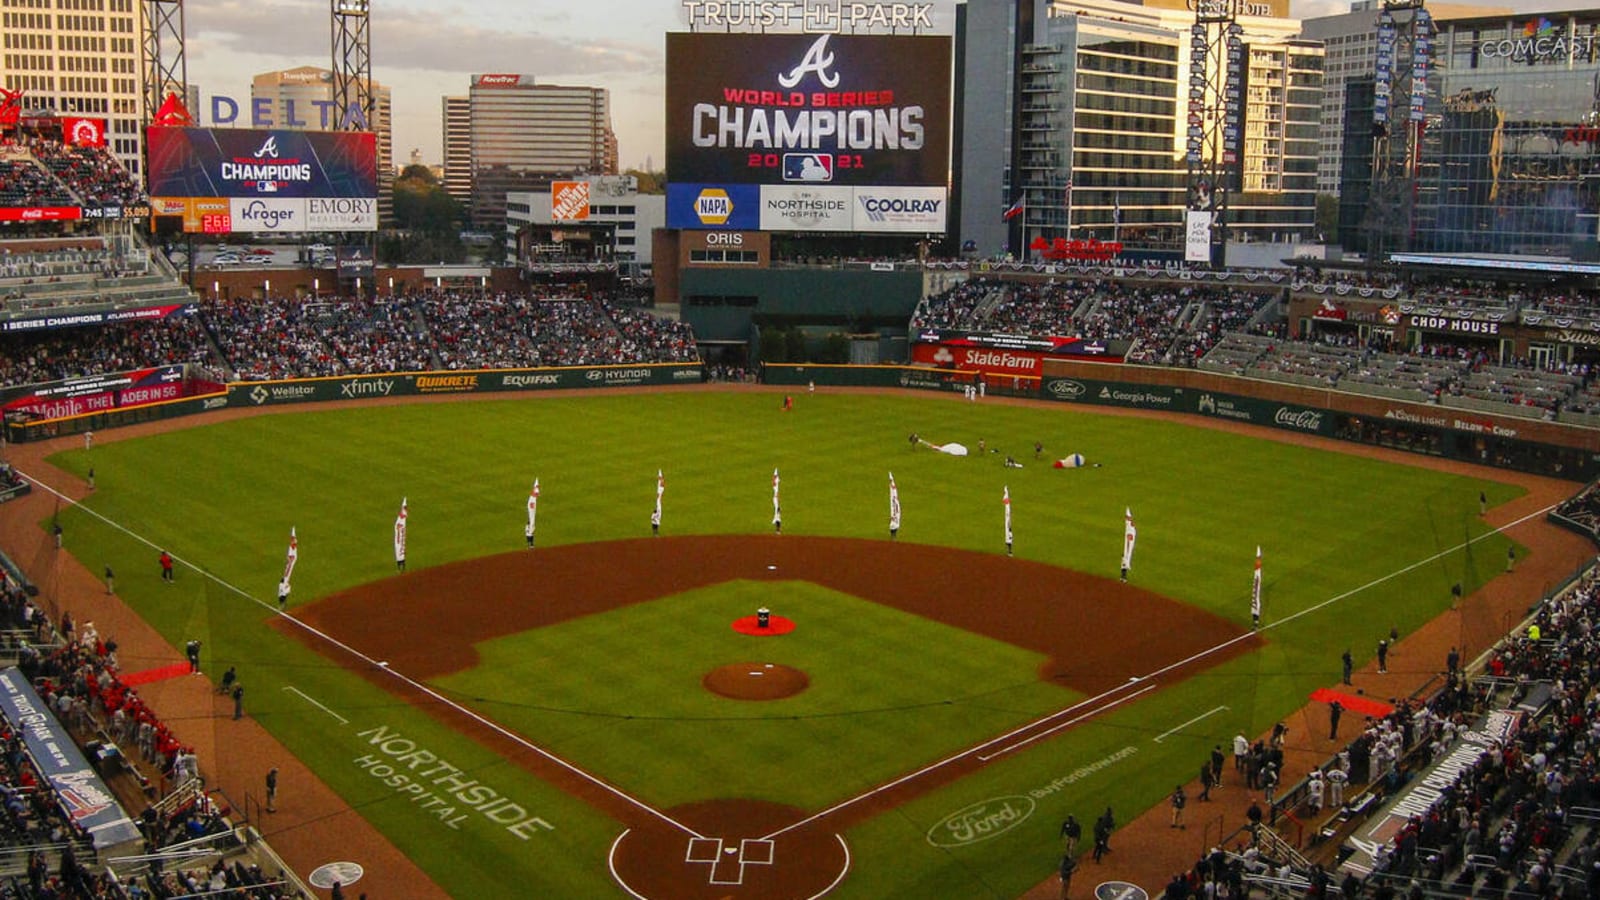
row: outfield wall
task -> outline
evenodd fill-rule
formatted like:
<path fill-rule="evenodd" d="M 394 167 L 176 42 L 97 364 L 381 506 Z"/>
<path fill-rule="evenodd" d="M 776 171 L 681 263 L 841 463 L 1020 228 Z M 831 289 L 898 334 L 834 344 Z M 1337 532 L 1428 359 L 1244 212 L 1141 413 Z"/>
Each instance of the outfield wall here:
<path fill-rule="evenodd" d="M 397 396 L 461 395 L 523 391 L 638 386 L 663 386 L 703 382 L 702 367 L 698 364 L 660 363 L 559 368 L 478 370 L 346 376 L 228 384 L 222 392 L 136 407 L 33 421 L 6 421 L 6 440 L 24 442 L 205 412 L 230 407 L 251 407 Z"/>

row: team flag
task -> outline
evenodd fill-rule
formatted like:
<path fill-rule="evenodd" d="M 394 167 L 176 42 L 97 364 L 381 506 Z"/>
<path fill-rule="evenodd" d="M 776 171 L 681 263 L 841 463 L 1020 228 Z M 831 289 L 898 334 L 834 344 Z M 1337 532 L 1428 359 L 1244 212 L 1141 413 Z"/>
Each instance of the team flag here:
<path fill-rule="evenodd" d="M 1008 486 L 1003 488 L 1003 496 L 1002 501 L 1004 509 L 1004 538 L 1008 555 L 1011 555 L 1013 541 L 1011 501 Z"/>
<path fill-rule="evenodd" d="M 889 475 L 889 526 L 892 537 L 899 530 L 901 523 L 901 507 L 898 490 L 892 471 Z"/>
<path fill-rule="evenodd" d="M 658 470 L 658 477 L 657 481 L 655 506 L 653 516 L 653 523 L 659 525 L 662 514 L 662 500 L 664 492 L 664 476 L 662 470 Z"/>
<path fill-rule="evenodd" d="M 1262 552 L 1259 544 L 1256 550 L 1251 598 L 1251 614 L 1253 627 L 1259 627 L 1261 612 L 1262 560 Z"/>
<path fill-rule="evenodd" d="M 1121 563 L 1121 580 L 1126 581 L 1130 569 L 1135 547 L 1136 537 L 1136 530 L 1130 507 L 1125 509 L 1125 524 L 1124 539 Z"/>
<path fill-rule="evenodd" d="M 781 528 L 780 482 L 779 470 L 775 467 L 772 482 L 773 524 L 776 530 Z"/>
<path fill-rule="evenodd" d="M 407 501 L 404 497 L 399 512 L 394 524 L 394 555 L 398 567 L 403 570 L 405 566 L 408 517 L 408 508 Z"/>
<path fill-rule="evenodd" d="M 280 592 L 284 594 L 288 593 L 293 571 L 298 557 L 298 547 L 295 527 L 291 527 L 291 534 L 286 555 L 286 562 L 280 588 Z"/>
<path fill-rule="evenodd" d="M 540 481 L 536 478 L 531 489 L 527 502 L 527 536 L 531 544 L 536 529 L 536 520 L 538 499 L 540 494 Z"/>

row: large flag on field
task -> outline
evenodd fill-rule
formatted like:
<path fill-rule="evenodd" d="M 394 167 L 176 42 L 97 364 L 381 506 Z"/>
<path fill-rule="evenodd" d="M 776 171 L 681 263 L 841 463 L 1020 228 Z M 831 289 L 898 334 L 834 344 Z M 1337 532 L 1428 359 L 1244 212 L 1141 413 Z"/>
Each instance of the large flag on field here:
<path fill-rule="evenodd" d="M 662 470 L 658 469 L 658 476 L 656 490 L 656 496 L 654 510 L 652 516 L 652 525 L 659 526 L 662 515 L 662 500 L 665 488 L 664 485 L 664 476 Z"/>
<path fill-rule="evenodd" d="M 775 524 L 781 521 L 780 490 L 780 480 L 779 471 L 776 467 L 773 474 L 772 485 L 773 492 L 772 495 L 773 511 L 773 520 Z"/>
<path fill-rule="evenodd" d="M 1125 525 L 1123 546 L 1121 562 L 1121 577 L 1123 581 L 1127 581 L 1127 576 L 1130 569 L 1135 547 L 1136 537 L 1136 529 L 1130 507 L 1125 509 Z"/>
<path fill-rule="evenodd" d="M 1261 612 L 1262 560 L 1261 546 L 1257 545 L 1255 558 L 1251 599 L 1251 614 L 1253 627 L 1259 627 Z"/>
<path fill-rule="evenodd" d="M 899 530 L 901 523 L 901 505 L 898 490 L 892 471 L 889 475 L 889 528 L 892 536 Z"/>
<path fill-rule="evenodd" d="M 540 481 L 536 478 L 531 489 L 527 502 L 527 536 L 531 544 L 535 532 L 538 500 L 540 493 Z"/>
<path fill-rule="evenodd" d="M 1008 555 L 1010 555 L 1013 541 L 1011 500 L 1007 485 L 1003 490 L 1002 500 L 1004 511 L 1004 538 Z"/>
<path fill-rule="evenodd" d="M 288 594 L 293 572 L 298 558 L 298 550 L 297 537 L 295 528 L 291 526 L 291 534 L 286 555 L 286 561 L 279 593 Z"/>
<path fill-rule="evenodd" d="M 397 565 L 403 567 L 406 557 L 406 551 L 408 516 L 408 507 L 406 498 L 403 498 L 399 513 L 394 524 L 394 554 Z"/>

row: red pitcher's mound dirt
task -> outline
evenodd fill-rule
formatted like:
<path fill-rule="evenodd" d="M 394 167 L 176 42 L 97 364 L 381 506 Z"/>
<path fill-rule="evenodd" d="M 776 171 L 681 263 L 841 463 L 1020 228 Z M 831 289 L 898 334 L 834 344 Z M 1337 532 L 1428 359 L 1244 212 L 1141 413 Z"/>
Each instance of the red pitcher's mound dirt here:
<path fill-rule="evenodd" d="M 708 673 L 702 681 L 706 689 L 721 696 L 741 700 L 769 700 L 785 698 L 799 693 L 809 687 L 809 678 L 803 671 L 779 664 L 770 663 L 740 662 L 719 667 Z"/>

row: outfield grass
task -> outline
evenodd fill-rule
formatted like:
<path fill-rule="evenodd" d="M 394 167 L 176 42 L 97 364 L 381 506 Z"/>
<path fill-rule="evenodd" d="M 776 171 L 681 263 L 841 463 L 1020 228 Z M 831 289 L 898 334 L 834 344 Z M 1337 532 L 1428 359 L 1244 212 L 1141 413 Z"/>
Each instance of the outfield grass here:
<path fill-rule="evenodd" d="M 270 605 L 291 525 L 301 536 L 295 604 L 391 574 L 390 527 L 402 496 L 409 497 L 411 568 L 520 548 L 526 489 L 539 476 L 541 547 L 647 534 L 657 468 L 666 470 L 665 534 L 768 532 L 772 468 L 782 468 L 785 533 L 885 538 L 888 471 L 895 473 L 905 511 L 901 540 L 1001 551 L 1001 487 L 1012 493 L 1018 556 L 1106 575 L 1116 572 L 1125 506 L 1140 524 L 1133 582 L 1244 623 L 1255 545 L 1264 548 L 1266 620 L 1269 625 L 1339 596 L 1340 601 L 1268 632 L 1268 648 L 1094 720 L 855 829 L 848 836 L 857 865 L 838 897 L 1014 896 L 1051 871 L 1058 819 L 1070 810 L 1086 821 L 1109 802 L 1127 819 L 1191 774 L 1209 745 L 1238 731 L 1255 735 L 1337 676 L 1339 651 L 1348 645 L 1362 662 L 1391 624 L 1407 632 L 1447 607 L 1451 583 L 1472 589 L 1502 569 L 1507 545 L 1499 535 L 1453 550 L 1484 529 L 1476 513 L 1480 489 L 1496 504 L 1515 496 L 1516 487 L 1160 421 L 1099 415 L 1062 407 L 966 404 L 943 397 L 821 394 L 780 413 L 776 394 L 683 392 L 344 409 L 258 417 L 61 453 L 54 461 L 75 472 L 97 469 L 91 509 Z M 603 896 L 614 891 L 603 862 L 617 825 L 264 626 L 269 610 L 181 568 L 178 587 L 162 588 L 153 550 L 77 511 L 64 513 L 68 548 L 93 570 L 112 564 L 121 594 L 175 644 L 201 637 L 216 668 L 233 663 L 251 688 L 251 712 L 457 896 Z M 630 700 L 570 670 L 595 661 L 572 636 L 587 627 L 616 631 L 610 614 L 485 646 L 489 654 L 564 654 L 561 664 L 521 671 L 504 659 L 448 683 L 533 739 L 637 773 L 641 793 L 664 804 L 700 796 L 749 761 L 755 723 L 737 740 L 700 742 L 685 761 L 681 733 L 708 729 L 701 692 L 673 689 L 696 668 L 665 664 L 681 645 L 629 643 L 635 697 L 659 709 L 660 723 L 620 741 L 609 713 Z M 361 763 L 377 726 L 405 734 L 547 819 L 553 828 L 526 841 L 476 818 L 451 830 L 375 779 Z M 900 714 L 878 741 L 809 724 L 835 775 L 809 767 L 772 791 L 802 806 L 927 762 L 944 745 L 923 735 L 924 717 Z M 1015 831 L 971 847 L 934 847 L 925 836 L 945 815 L 975 801 L 1035 794 L 1039 810 Z M 1002 468 L 1000 453 L 961 460 L 907 446 L 912 430 L 935 442 L 986 443 L 1025 462 L 1024 470 Z M 1027 664 L 966 635 L 924 636 L 994 666 L 997 684 Z M 1030 713 L 1055 688 L 1036 687 L 1012 710 L 965 710 L 976 733 Z M 1032 460 L 1036 439 L 1051 457 L 1077 451 L 1103 468 L 1056 471 Z M 1193 730 L 1156 745 L 1149 738 L 1214 706 L 1229 707 Z M 301 689 L 352 721 L 342 729 L 282 688 Z M 853 698 L 799 697 L 810 715 Z M 881 665 L 926 655 L 925 644 L 882 655 Z M 820 657 L 802 665 L 816 677 L 846 660 Z M 673 616 L 635 607 L 656 628 L 678 627 Z M 677 597 L 698 610 L 737 595 Z"/>

